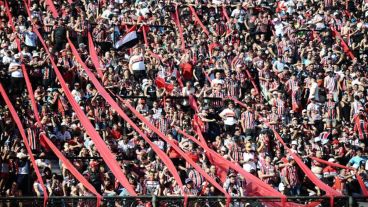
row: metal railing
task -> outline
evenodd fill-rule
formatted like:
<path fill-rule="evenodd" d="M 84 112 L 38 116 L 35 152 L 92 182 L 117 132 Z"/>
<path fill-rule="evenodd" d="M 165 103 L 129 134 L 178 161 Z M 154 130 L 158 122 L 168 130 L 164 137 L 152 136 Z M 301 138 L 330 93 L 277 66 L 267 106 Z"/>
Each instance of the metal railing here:
<path fill-rule="evenodd" d="M 184 197 L 180 196 L 133 196 L 104 196 L 100 206 L 105 207 L 175 207 L 179 206 L 194 207 L 221 207 L 226 206 L 227 200 L 224 196 L 192 197 L 188 197 L 187 203 L 184 201 Z M 230 207 L 258 207 L 269 206 L 272 204 L 279 204 L 276 206 L 284 206 L 285 202 L 291 202 L 304 205 L 314 203 L 314 206 L 325 206 L 352 207 L 365 205 L 368 201 L 368 197 L 347 197 L 349 196 L 334 197 L 331 201 L 331 197 L 323 196 L 318 197 L 300 196 L 295 197 L 287 197 L 286 201 L 278 197 L 232 197 L 229 201 Z M 48 198 L 47 207 L 90 207 L 98 205 L 95 197 L 52 196 Z M 43 197 L 0 197 L 0 207 L 25 207 L 30 206 L 34 207 L 43 206 Z"/>

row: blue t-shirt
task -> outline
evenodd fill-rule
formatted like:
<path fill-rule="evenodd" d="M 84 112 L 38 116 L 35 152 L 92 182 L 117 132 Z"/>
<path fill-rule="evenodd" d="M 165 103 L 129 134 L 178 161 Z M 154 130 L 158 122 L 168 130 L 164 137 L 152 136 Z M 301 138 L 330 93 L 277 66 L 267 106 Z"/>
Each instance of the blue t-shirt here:
<path fill-rule="evenodd" d="M 365 160 L 361 157 L 359 156 L 356 156 L 352 157 L 349 161 L 349 162 L 352 166 L 354 168 L 358 168 L 361 162 Z"/>

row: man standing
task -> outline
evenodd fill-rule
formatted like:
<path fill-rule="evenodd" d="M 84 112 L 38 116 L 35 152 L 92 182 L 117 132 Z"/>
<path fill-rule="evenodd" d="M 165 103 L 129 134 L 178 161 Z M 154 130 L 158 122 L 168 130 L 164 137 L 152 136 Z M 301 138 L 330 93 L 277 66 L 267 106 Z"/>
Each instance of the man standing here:
<path fill-rule="evenodd" d="M 53 31 L 51 36 L 52 38 L 52 42 L 54 42 L 55 46 L 54 46 L 52 51 L 53 53 L 58 52 L 64 48 L 68 36 L 68 32 L 66 28 L 62 19 L 59 19 L 56 27 Z"/>
<path fill-rule="evenodd" d="M 146 77 L 146 72 L 145 67 L 143 54 L 141 52 L 140 54 L 139 48 L 135 48 L 132 56 L 130 57 L 129 62 L 129 68 L 130 72 L 134 75 L 134 77 L 138 82 Z"/>

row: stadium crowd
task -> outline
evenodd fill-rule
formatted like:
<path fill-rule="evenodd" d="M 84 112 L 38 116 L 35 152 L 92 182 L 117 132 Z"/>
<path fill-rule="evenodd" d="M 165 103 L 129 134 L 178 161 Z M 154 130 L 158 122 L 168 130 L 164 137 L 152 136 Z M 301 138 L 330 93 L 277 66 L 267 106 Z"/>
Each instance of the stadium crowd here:
<path fill-rule="evenodd" d="M 195 115 L 199 117 L 200 128 L 210 148 L 285 195 L 325 195 L 324 191 L 310 181 L 276 137 L 273 129 L 277 131 L 292 151 L 298 155 L 317 177 L 332 188 L 345 195 L 362 195 L 362 190 L 356 177 L 358 173 L 368 188 L 367 160 L 368 128 L 367 112 L 368 90 L 368 2 L 363 0 L 284 0 L 247 0 L 239 2 L 234 0 L 190 1 L 153 0 L 145 1 L 114 0 L 98 1 L 93 0 L 53 1 L 60 17 L 55 19 L 46 2 L 30 0 L 31 17 L 29 18 L 23 1 L 8 1 L 16 31 L 12 30 L 3 1 L 0 13 L 0 80 L 20 116 L 29 140 L 33 141 L 32 149 L 49 195 L 62 196 L 77 196 L 92 195 L 72 175 L 61 162 L 53 162 L 54 153 L 39 142 L 39 134 L 43 131 L 83 175 L 103 196 L 128 195 L 127 191 L 119 185 L 99 154 L 94 143 L 84 129 L 60 86 L 47 54 L 34 31 L 35 27 L 40 31 L 76 101 L 119 161 L 126 176 L 138 195 L 183 195 L 177 182 L 143 138 L 110 107 L 90 81 L 72 53 L 67 37 L 73 42 L 83 60 L 113 97 L 119 96 L 127 100 L 144 116 L 198 164 L 232 196 L 247 196 L 245 179 L 230 169 L 225 180 L 219 179 L 218 168 L 207 159 L 205 150 L 179 133 L 179 129 L 197 137 L 192 120 Z M 0 196 L 43 195 L 19 132 L 3 100 L 0 107 Z M 220 191 L 210 184 L 169 145 L 163 141 L 135 116 L 128 113 L 152 141 L 169 156 L 174 163 L 185 186 L 184 191 L 191 196 L 222 195 Z M 42 125 L 37 125 L 21 67 L 23 62 L 30 78 Z M 131 48 L 117 48 L 113 47 L 135 24 L 139 42 Z M 99 76 L 89 53 L 88 32 L 92 35 L 104 76 Z M 349 167 L 344 169 L 322 163 L 311 156 Z M 193 96 L 199 110 L 195 111 L 189 98 Z M 21 40 L 21 52 L 17 50 L 16 36 Z M 244 108 L 228 97 L 232 97 L 244 103 Z M 197 19 L 189 5 L 196 11 Z"/>

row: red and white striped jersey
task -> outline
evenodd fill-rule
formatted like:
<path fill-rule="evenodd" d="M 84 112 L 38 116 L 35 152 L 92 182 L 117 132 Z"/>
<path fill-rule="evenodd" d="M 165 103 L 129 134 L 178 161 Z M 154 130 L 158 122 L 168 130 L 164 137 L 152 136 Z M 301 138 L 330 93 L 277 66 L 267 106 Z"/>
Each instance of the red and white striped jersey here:
<path fill-rule="evenodd" d="M 241 121 L 243 124 L 245 129 L 254 129 L 255 127 L 255 115 L 254 113 L 249 111 L 246 111 L 241 114 Z"/>

